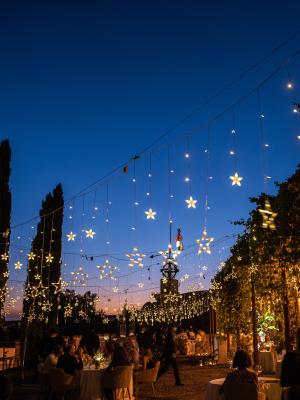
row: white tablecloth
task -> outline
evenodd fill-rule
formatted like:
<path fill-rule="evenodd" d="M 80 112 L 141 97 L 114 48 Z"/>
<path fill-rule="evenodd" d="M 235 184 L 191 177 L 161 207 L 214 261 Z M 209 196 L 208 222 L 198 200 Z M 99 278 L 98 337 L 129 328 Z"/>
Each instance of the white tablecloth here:
<path fill-rule="evenodd" d="M 275 373 L 276 371 L 276 359 L 275 354 L 270 351 L 263 351 L 259 352 L 259 363 L 262 367 L 264 373 Z"/>
<path fill-rule="evenodd" d="M 266 380 L 266 382 L 269 382 L 264 385 L 266 386 L 265 390 L 262 389 L 261 391 L 265 391 L 267 400 L 281 400 L 281 388 L 276 378 L 258 377 L 259 385 L 262 386 Z M 207 384 L 205 398 L 205 400 L 223 400 L 225 399 L 223 394 L 219 394 L 219 390 L 225 379 L 226 378 L 220 378 L 211 381 Z"/>
<path fill-rule="evenodd" d="M 101 384 L 101 376 L 106 369 L 98 369 L 93 368 L 89 369 L 84 369 L 78 373 L 80 381 L 80 400 L 101 400 L 101 395 L 102 391 Z M 131 381 L 130 388 L 131 398 L 133 398 L 133 381 Z M 123 399 L 121 388 L 118 392 L 117 397 Z M 128 399 L 127 390 L 125 394 L 125 399 Z"/>

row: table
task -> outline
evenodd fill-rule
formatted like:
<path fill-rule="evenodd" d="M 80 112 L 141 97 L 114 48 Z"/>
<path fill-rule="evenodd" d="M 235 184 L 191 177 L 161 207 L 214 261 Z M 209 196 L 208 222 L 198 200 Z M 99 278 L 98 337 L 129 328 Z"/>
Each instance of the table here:
<path fill-rule="evenodd" d="M 275 373 L 276 371 L 276 362 L 275 355 L 273 352 L 269 351 L 263 351 L 259 352 L 259 363 L 262 367 L 263 372 L 266 373 Z"/>
<path fill-rule="evenodd" d="M 263 377 L 259 377 L 258 379 L 261 390 L 259 394 L 259 400 L 264 400 L 264 393 L 266 393 L 267 400 L 281 400 L 281 393 L 282 391 L 278 379 L 274 378 Z M 220 388 L 226 378 L 220 378 L 211 381 L 207 384 L 205 398 L 205 400 L 225 400 L 224 395 L 219 393 Z M 262 392 L 265 392 L 262 394 L 260 394 Z"/>
<path fill-rule="evenodd" d="M 101 386 L 101 376 L 105 371 L 105 369 L 95 369 L 95 366 L 90 368 L 85 368 L 82 370 L 77 372 L 80 382 L 80 400 L 101 400 L 102 387 Z M 131 381 L 130 387 L 131 397 L 133 399 L 133 381 Z M 121 388 L 116 396 L 123 399 L 123 397 L 121 394 Z M 125 399 L 128 399 L 126 392 Z"/>

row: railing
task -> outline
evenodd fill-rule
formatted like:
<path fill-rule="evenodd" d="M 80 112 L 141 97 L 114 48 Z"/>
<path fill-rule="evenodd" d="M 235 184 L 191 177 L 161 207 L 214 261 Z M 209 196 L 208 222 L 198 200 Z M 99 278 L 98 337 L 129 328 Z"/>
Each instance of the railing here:
<path fill-rule="evenodd" d="M 7 371 L 14 368 L 21 368 L 22 364 L 21 353 L 21 345 L 20 341 L 8 342 L 10 341 L 5 341 L 0 342 L 0 371 Z"/>

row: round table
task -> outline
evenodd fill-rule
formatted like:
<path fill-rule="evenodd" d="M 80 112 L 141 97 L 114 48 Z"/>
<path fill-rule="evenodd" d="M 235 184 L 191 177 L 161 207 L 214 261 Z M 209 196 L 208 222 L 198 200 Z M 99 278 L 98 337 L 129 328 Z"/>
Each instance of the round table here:
<path fill-rule="evenodd" d="M 101 376 L 106 369 L 97 369 L 96 370 L 94 366 L 90 368 L 85 368 L 77 373 L 79 377 L 80 381 L 80 400 L 101 400 L 102 391 L 101 382 Z M 122 389 L 117 389 L 117 399 L 123 399 Z M 130 382 L 130 388 L 131 398 L 133 398 L 133 381 Z M 127 390 L 123 398 L 128 399 Z"/>
<path fill-rule="evenodd" d="M 278 379 L 274 378 L 263 377 L 259 377 L 258 380 L 261 387 L 261 392 L 259 392 L 259 400 L 263 400 L 265 398 L 264 394 L 266 394 L 266 400 L 280 400 L 282 391 Z M 205 398 L 205 400 L 225 400 L 224 395 L 219 393 L 219 391 L 225 379 L 226 378 L 220 378 L 211 381 L 207 384 Z"/>

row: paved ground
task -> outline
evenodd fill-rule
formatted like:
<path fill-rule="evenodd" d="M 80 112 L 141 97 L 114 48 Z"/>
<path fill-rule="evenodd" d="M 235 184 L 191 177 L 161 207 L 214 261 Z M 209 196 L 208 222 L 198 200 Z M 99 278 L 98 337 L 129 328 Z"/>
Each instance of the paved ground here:
<path fill-rule="evenodd" d="M 181 381 L 186 385 L 183 387 L 175 387 L 172 369 L 162 376 L 156 385 L 156 390 L 157 398 L 169 400 L 204 400 L 205 389 L 207 382 L 213 379 L 226 376 L 228 370 L 215 366 L 199 367 L 201 366 L 192 366 L 188 363 L 181 361 L 180 364 Z M 13 394 L 12 400 L 40 400 L 39 385 L 27 383 L 20 386 L 16 385 Z M 151 387 L 145 385 L 140 388 L 139 395 L 139 400 L 144 400 L 153 398 Z"/>

